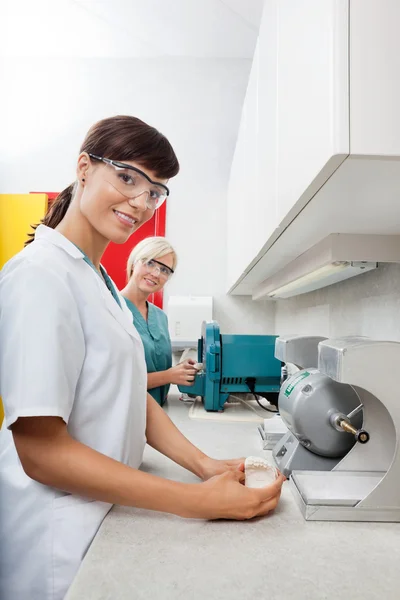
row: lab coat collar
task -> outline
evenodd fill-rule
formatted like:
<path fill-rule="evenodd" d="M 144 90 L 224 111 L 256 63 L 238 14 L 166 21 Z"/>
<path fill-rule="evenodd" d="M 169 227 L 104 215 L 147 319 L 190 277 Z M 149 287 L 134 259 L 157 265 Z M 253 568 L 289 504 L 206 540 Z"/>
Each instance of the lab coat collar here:
<path fill-rule="evenodd" d="M 102 298 L 108 310 L 116 320 L 133 338 L 138 339 L 139 335 L 133 323 L 133 318 L 132 314 L 128 308 L 122 295 L 117 291 L 121 303 L 120 307 L 100 276 L 99 278 L 90 266 L 86 265 L 92 272 L 94 277 L 96 277 L 96 281 Z M 114 286 L 116 290 L 115 284 Z"/>
<path fill-rule="evenodd" d="M 48 240 L 52 244 L 61 248 L 74 258 L 83 258 L 83 253 L 75 245 L 59 232 L 45 225 L 41 224 L 36 228 L 35 235 L 35 240 Z"/>
<path fill-rule="evenodd" d="M 118 322 L 130 335 L 136 339 L 138 338 L 138 334 L 133 324 L 132 314 L 127 307 L 123 298 L 120 293 L 121 308 L 118 304 L 108 289 L 103 279 L 90 266 L 85 263 L 98 285 L 101 296 L 109 311 Z M 35 239 L 47 240 L 50 243 L 62 249 L 75 259 L 83 259 L 84 255 L 80 249 L 59 232 L 42 224 L 37 227 L 35 234 Z"/>

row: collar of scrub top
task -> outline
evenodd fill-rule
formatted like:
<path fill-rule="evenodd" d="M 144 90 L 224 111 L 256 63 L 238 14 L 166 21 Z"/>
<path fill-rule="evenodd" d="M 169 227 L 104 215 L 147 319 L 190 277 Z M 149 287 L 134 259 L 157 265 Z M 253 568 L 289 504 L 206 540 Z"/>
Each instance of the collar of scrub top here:
<path fill-rule="evenodd" d="M 161 332 L 160 327 L 158 321 L 158 312 L 156 306 L 151 303 L 148 303 L 148 316 L 147 323 L 150 334 L 152 338 L 156 341 L 160 340 L 161 336 Z"/>
<path fill-rule="evenodd" d="M 99 289 L 108 309 L 112 314 L 114 318 L 118 321 L 131 336 L 137 339 L 138 335 L 132 320 L 132 314 L 124 302 L 121 303 L 120 298 L 118 304 L 110 292 L 105 279 L 103 279 L 95 267 L 91 264 L 89 259 L 85 260 L 85 254 L 74 244 L 59 232 L 42 224 L 37 227 L 35 234 L 35 239 L 40 239 L 45 240 L 62 249 L 73 258 L 83 260 L 94 269 L 96 278 L 99 284 Z M 112 285 L 110 278 L 107 276 L 111 285 Z"/>
<path fill-rule="evenodd" d="M 161 332 L 158 320 L 158 311 L 156 306 L 149 302 L 146 302 L 148 310 L 147 321 L 142 314 L 133 302 L 125 298 L 125 300 L 133 313 L 135 323 L 138 329 L 143 329 L 147 330 L 151 338 L 155 341 L 159 341 L 161 338 Z"/>

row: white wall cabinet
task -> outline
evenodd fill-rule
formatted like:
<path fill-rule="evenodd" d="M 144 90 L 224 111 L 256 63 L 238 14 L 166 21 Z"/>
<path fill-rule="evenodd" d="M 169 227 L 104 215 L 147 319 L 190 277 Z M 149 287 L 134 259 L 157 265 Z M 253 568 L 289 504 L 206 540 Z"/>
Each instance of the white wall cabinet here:
<path fill-rule="evenodd" d="M 304 206 L 315 188 L 324 183 L 349 153 L 349 94 L 348 87 L 349 71 L 348 48 L 348 0 L 285 0 L 278 3 L 277 40 L 277 210 L 280 223 L 300 201 Z"/>
<path fill-rule="evenodd" d="M 252 294 L 259 284 L 330 233 L 400 233 L 400 203 L 397 196 L 400 182 L 400 40 L 397 27 L 400 22 L 400 2 L 396 0 L 266 0 L 259 36 L 258 46 L 245 101 L 244 119 L 232 168 L 228 202 L 228 290 L 235 294 Z M 245 178 L 239 153 L 250 156 L 257 168 L 257 199 L 253 204 L 242 183 L 239 201 L 237 180 Z M 241 202 L 243 218 L 231 227 L 235 197 L 237 211 Z M 248 126 L 248 106 L 257 107 L 257 118 Z M 242 260 L 232 261 L 234 245 Z"/>
<path fill-rule="evenodd" d="M 228 194 L 227 233 L 228 279 L 234 282 L 238 272 L 241 272 L 259 249 L 254 242 L 257 236 L 257 225 L 254 221 L 254 207 L 257 202 L 258 190 L 258 154 L 257 150 L 258 122 L 258 47 L 256 49 L 249 78 L 247 91 L 243 106 L 241 120 L 235 152 L 233 159 Z M 242 234 L 243 229 L 253 233 L 247 240 Z"/>
<path fill-rule="evenodd" d="M 276 23 L 279 0 L 271 0 L 266 2 L 243 108 L 237 143 L 231 170 L 231 175 L 228 193 L 227 226 L 228 287 L 232 286 L 257 254 L 278 225 L 276 207 L 276 172 L 277 158 L 276 151 L 277 113 L 276 93 L 277 59 L 277 32 Z"/>

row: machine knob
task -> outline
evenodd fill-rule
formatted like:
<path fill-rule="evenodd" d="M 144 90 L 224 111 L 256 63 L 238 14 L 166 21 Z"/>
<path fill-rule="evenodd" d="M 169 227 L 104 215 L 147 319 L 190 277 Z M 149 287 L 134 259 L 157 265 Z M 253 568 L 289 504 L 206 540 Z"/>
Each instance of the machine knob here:
<path fill-rule="evenodd" d="M 370 437 L 369 433 L 365 430 L 364 429 L 360 429 L 359 431 L 358 429 L 355 435 L 356 439 L 359 443 L 364 444 L 368 442 L 370 438 Z"/>

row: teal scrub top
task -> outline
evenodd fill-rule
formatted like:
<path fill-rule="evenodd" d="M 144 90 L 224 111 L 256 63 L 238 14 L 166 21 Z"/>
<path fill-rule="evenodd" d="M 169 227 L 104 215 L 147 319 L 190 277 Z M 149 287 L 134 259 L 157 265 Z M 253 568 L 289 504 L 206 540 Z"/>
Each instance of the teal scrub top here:
<path fill-rule="evenodd" d="M 148 310 L 148 317 L 146 321 L 138 309 L 129 299 L 125 298 L 126 303 L 133 315 L 134 324 L 142 340 L 144 348 L 147 368 L 148 373 L 168 370 L 172 365 L 172 351 L 170 338 L 168 328 L 168 322 L 166 314 L 152 303 L 147 302 Z M 148 392 L 162 406 L 165 402 L 169 389 L 170 385 L 168 384 L 155 388 L 149 389 Z"/>

